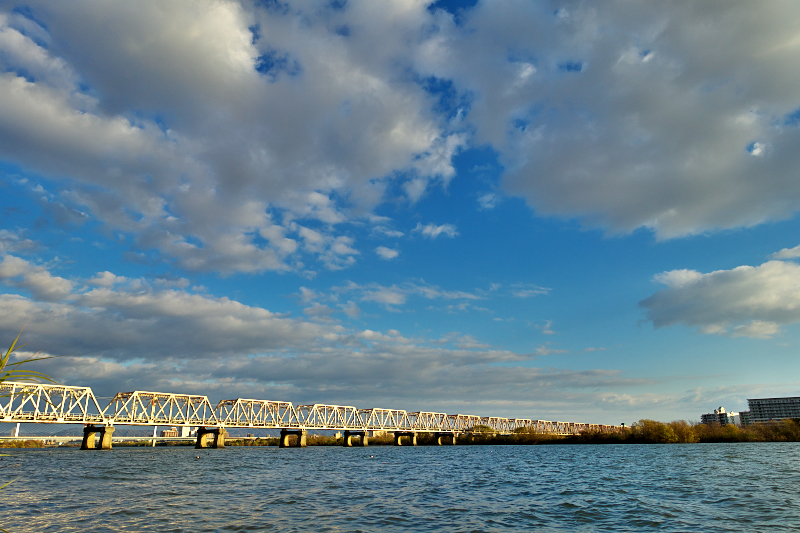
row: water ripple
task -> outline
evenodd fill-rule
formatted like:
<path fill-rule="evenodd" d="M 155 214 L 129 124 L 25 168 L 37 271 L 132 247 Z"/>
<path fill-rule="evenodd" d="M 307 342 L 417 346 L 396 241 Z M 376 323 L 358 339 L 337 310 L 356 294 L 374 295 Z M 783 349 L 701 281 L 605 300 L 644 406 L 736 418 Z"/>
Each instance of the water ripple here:
<path fill-rule="evenodd" d="M 248 531 L 294 532 L 417 531 L 494 532 L 516 530 L 562 531 L 798 531 L 800 522 L 800 446 L 796 442 L 680 445 L 381 447 L 350 449 L 322 447 L 293 450 L 251 447 L 199 452 L 191 448 L 119 449 L 109 452 L 83 452 L 73 449 L 41 450 L 14 450 L 14 475 L 20 478 L 3 492 L 4 504 L 0 509 L 0 526 L 14 532 L 141 531 L 191 532 Z"/>

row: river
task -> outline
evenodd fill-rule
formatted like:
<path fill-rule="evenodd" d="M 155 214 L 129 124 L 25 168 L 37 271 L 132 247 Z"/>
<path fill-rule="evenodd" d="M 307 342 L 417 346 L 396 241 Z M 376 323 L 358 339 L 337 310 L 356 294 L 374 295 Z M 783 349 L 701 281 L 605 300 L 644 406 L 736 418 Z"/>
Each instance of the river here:
<path fill-rule="evenodd" d="M 3 450 L 11 455 L 0 460 L 0 480 L 18 479 L 0 492 L 0 526 L 11 532 L 219 532 L 236 531 L 304 532 L 441 531 L 470 532 L 523 531 L 800 531 L 800 443 L 739 443 L 733 444 L 483 446 L 402 447 L 376 446 L 365 448 L 315 447 L 282 450 L 274 447 L 232 447 L 200 451 L 189 447 L 117 448 L 111 451 L 80 451 L 76 449 L 41 449 Z"/>

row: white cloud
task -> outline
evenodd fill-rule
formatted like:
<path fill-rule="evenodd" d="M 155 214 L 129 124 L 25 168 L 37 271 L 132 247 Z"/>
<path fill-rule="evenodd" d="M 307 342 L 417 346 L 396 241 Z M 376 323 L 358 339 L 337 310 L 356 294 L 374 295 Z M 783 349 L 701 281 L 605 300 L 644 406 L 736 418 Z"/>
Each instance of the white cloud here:
<path fill-rule="evenodd" d="M 2 229 L 0 232 L 0 253 L 14 253 L 34 251 L 39 248 L 39 245 L 34 241 L 22 237 L 19 232 L 13 232 L 9 230 Z"/>
<path fill-rule="evenodd" d="M 495 208 L 498 203 L 500 199 L 496 193 L 486 193 L 478 196 L 478 201 L 480 209 L 485 210 L 490 210 Z"/>
<path fill-rule="evenodd" d="M 780 333 L 780 326 L 800 322 L 800 264 L 773 260 L 756 267 L 744 266 L 704 274 L 694 271 L 678 271 L 666 272 L 655 277 L 655 281 L 665 284 L 666 288 L 641 301 L 640 306 L 646 310 L 647 316 L 657 328 L 679 324 L 697 328 L 704 333 L 759 338 L 770 338 Z"/>
<path fill-rule="evenodd" d="M 548 320 L 543 324 L 540 324 L 534 325 L 535 328 L 540 330 L 543 334 L 551 335 L 555 334 L 555 332 L 552 328 L 552 321 Z"/>
<path fill-rule="evenodd" d="M 549 288 L 526 283 L 517 283 L 512 285 L 511 294 L 515 297 L 524 299 L 542 295 L 548 295 L 551 289 Z"/>
<path fill-rule="evenodd" d="M 388 260 L 396 258 L 400 252 L 383 246 L 379 246 L 375 250 L 378 256 L 379 256 L 383 259 Z"/>
<path fill-rule="evenodd" d="M 308 228 L 307 227 L 297 226 L 299 235 L 303 240 L 305 249 L 316 254 L 329 270 L 339 270 L 355 263 L 355 256 L 361 254 L 353 246 L 355 241 L 352 237 L 346 236 L 334 236 L 330 234 Z"/>
<path fill-rule="evenodd" d="M 73 288 L 73 283 L 65 278 L 51 275 L 44 267 L 36 265 L 15 256 L 5 255 L 0 263 L 0 282 L 30 291 L 35 298 L 46 301 L 59 301 L 70 296 Z"/>
<path fill-rule="evenodd" d="M 745 337 L 766 339 L 771 338 L 780 332 L 780 328 L 778 324 L 772 322 L 768 322 L 757 320 L 750 321 L 750 323 L 734 327 L 731 333 L 731 337 Z"/>
<path fill-rule="evenodd" d="M 158 390 L 207 394 L 215 400 L 237 396 L 287 400 L 302 403 L 308 401 L 388 406 L 406 409 L 464 410 L 453 406 L 453 397 L 470 398 L 471 409 L 494 415 L 524 415 L 521 411 L 510 413 L 504 403 L 513 402 L 516 410 L 547 406 L 550 401 L 563 406 L 566 391 L 579 414 L 583 404 L 599 392 L 636 386 L 640 381 L 623 378 L 619 372 L 606 370 L 575 371 L 529 367 L 530 355 L 494 349 L 474 336 L 454 334 L 443 342 L 405 336 L 398 330 L 379 331 L 348 329 L 325 320 L 332 310 L 324 304 L 314 304 L 305 310 L 315 321 L 288 317 L 262 308 L 185 290 L 161 289 L 144 279 L 129 279 L 109 287 L 76 290 L 58 303 L 12 294 L 0 294 L 0 336 L 12 337 L 26 324 L 23 341 L 38 351 L 70 355 L 41 363 L 38 369 L 55 376 L 62 383 L 93 387 L 97 395 L 108 396 L 121 390 Z M 29 266 L 5 258 L 0 267 L 5 274 L 17 275 Z M 102 273 L 101 279 L 121 279 L 112 273 Z M 537 353 L 559 353 L 543 347 Z"/>
<path fill-rule="evenodd" d="M 73 4 L 36 0 L 27 4 L 37 22 L 18 13 L 0 12 L 0 157 L 49 178 L 39 185 L 48 207 L 76 220 L 92 218 L 125 235 L 141 250 L 154 250 L 186 269 L 227 273 L 307 269 L 308 256 L 330 269 L 355 264 L 355 243 L 341 243 L 341 224 L 367 219 L 381 203 L 419 199 L 433 186 L 446 186 L 455 174 L 451 158 L 468 143 L 495 149 L 503 168 L 502 191 L 524 197 L 538 214 L 580 218 L 584 224 L 623 233 L 647 226 L 662 239 L 790 217 L 800 206 L 800 182 L 792 178 L 800 162 L 796 119 L 800 76 L 785 67 L 798 61 L 794 20 L 800 16 L 800 5 L 766 10 L 755 4 L 673 5 L 667 8 L 644 2 L 574 5 L 557 16 L 543 4 L 498 0 L 466 10 L 459 25 L 443 10 L 428 11 L 425 1 L 408 3 L 351 1 L 341 10 L 289 0 L 282 11 L 228 0 L 184 0 L 140 5 L 94 0 Z M 420 80 L 447 80 L 462 103 L 444 111 Z M 455 226 L 426 224 L 415 229 L 428 237 L 458 235 Z M 483 210 L 495 207 L 498 197 L 489 192 L 478 199 Z M 312 246 L 300 228 L 314 228 L 324 241 Z M 380 224 L 387 235 L 401 234 Z"/>
<path fill-rule="evenodd" d="M 546 356 L 565 353 L 568 353 L 568 350 L 552 348 L 546 345 L 542 345 L 537 348 L 535 352 L 537 355 Z"/>
<path fill-rule="evenodd" d="M 800 108 L 800 76 L 785 67 L 800 60 L 794 22 L 800 15 L 800 4 L 788 3 L 772 10 L 751 2 L 663 6 L 646 1 L 573 4 L 565 16 L 554 17 L 551 4 L 498 0 L 480 3 L 463 14 L 462 26 L 442 24 L 441 34 L 426 44 L 426 55 L 420 60 L 432 74 L 452 80 L 461 92 L 474 95 L 466 121 L 475 127 L 474 144 L 494 147 L 506 171 L 500 184 L 506 193 L 523 196 L 538 214 L 578 218 L 586 225 L 624 233 L 645 226 L 664 239 L 788 218 L 800 208 L 800 181 L 793 178 L 800 163 L 800 128 L 788 117 Z"/>
<path fill-rule="evenodd" d="M 789 259 L 794 259 L 800 257 L 800 245 L 790 248 L 784 248 L 778 252 L 774 253 L 769 256 L 770 259 L 784 260 Z"/>
<path fill-rule="evenodd" d="M 393 285 L 392 287 L 378 287 L 364 291 L 361 297 L 361 301 L 373 302 L 382 304 L 388 306 L 402 305 L 405 304 L 407 296 L 406 292 Z"/>
<path fill-rule="evenodd" d="M 322 304 L 317 304 L 303 309 L 303 313 L 308 316 L 316 318 L 326 318 L 333 314 L 335 310 L 326 305 Z"/>
<path fill-rule="evenodd" d="M 433 239 L 437 238 L 440 234 L 448 237 L 453 238 L 459 234 L 455 225 L 451 224 L 445 224 L 438 226 L 434 224 L 429 224 L 423 225 L 419 222 L 416 227 L 411 231 L 415 232 L 419 232 L 424 236 Z"/>
<path fill-rule="evenodd" d="M 420 2 L 402 10 L 376 9 L 370 3 L 350 2 L 344 11 L 291 2 L 285 12 L 226 0 L 177 1 L 162 5 L 88 1 L 69 9 L 46 2 L 31 2 L 30 9 L 45 27 L 19 15 L 0 14 L 0 92 L 0 156 L 57 180 L 68 176 L 71 190 L 58 193 L 60 200 L 133 237 L 139 248 L 154 249 L 189 269 L 252 272 L 300 268 L 296 255 L 324 253 L 319 259 L 329 268 L 342 268 L 355 262 L 351 243 L 342 242 L 336 228 L 324 232 L 326 246 L 298 248 L 291 224 L 275 225 L 271 214 L 335 225 L 369 214 L 383 199 L 388 181 L 418 182 L 418 196 L 431 184 L 445 183 L 455 174 L 450 159 L 467 140 L 432 109 L 436 99 L 409 75 L 408 60 L 425 37 L 431 16 Z M 347 39 L 336 31 L 344 25 L 354 29 Z"/>
<path fill-rule="evenodd" d="M 93 285 L 104 287 L 111 287 L 119 283 L 125 282 L 128 278 L 121 276 L 117 276 L 112 273 L 108 271 L 98 272 L 96 276 L 88 280 L 87 283 Z"/>
<path fill-rule="evenodd" d="M 379 225 L 372 228 L 373 233 L 395 238 L 402 237 L 404 236 L 404 233 L 396 230 L 391 229 L 387 227 Z"/>
<path fill-rule="evenodd" d="M 351 300 L 345 304 L 341 304 L 340 307 L 345 314 L 350 317 L 353 318 L 357 317 L 361 311 L 357 304 Z"/>
<path fill-rule="evenodd" d="M 300 286 L 300 297 L 303 303 L 308 303 L 312 301 L 319 299 L 321 295 L 312 289 Z"/>
<path fill-rule="evenodd" d="M 405 304 L 409 298 L 416 296 L 431 300 L 475 300 L 484 299 L 481 295 L 470 292 L 445 290 L 437 286 L 427 284 L 421 280 L 414 282 L 408 282 L 398 285 L 386 286 L 376 283 L 363 284 L 361 285 L 351 282 L 344 286 L 332 288 L 332 295 L 346 294 L 353 294 L 359 301 L 379 303 L 390 308 Z M 483 310 L 470 305 L 469 308 Z"/>

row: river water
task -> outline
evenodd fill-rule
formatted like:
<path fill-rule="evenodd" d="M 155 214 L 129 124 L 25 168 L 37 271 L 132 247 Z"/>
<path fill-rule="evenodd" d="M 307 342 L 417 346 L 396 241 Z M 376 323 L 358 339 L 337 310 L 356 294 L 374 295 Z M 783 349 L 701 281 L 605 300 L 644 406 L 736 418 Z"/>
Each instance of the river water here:
<path fill-rule="evenodd" d="M 11 532 L 205 532 L 240 531 L 301 532 L 444 531 L 467 532 L 513 531 L 800 531 L 800 443 L 740 443 L 736 444 L 481 446 L 404 447 L 376 446 L 365 448 L 314 447 L 282 450 L 274 447 L 230 447 L 218 450 L 197 450 L 188 447 L 118 448 L 111 451 L 80 451 L 76 449 L 4 450 L 13 456 L 0 460 L 0 480 L 18 479 L 0 493 L 0 526 Z"/>

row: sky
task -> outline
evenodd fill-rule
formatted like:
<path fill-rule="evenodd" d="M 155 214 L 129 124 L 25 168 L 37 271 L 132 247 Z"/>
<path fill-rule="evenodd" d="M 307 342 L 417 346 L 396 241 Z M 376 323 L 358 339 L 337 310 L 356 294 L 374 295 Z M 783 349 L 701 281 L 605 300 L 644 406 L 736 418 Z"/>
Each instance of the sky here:
<path fill-rule="evenodd" d="M 213 399 L 249 398 L 609 424 L 647 419 L 695 419 L 721 405 L 730 411 L 746 410 L 746 398 L 800 395 L 800 69 L 800 2 L 604 2 L 505 0 L 151 0 L 0 1 L 0 337 L 7 346 L 24 326 L 22 354 L 62 355 L 35 366 L 64 384 L 90 386 L 99 397 L 132 390 L 201 394 Z"/>

